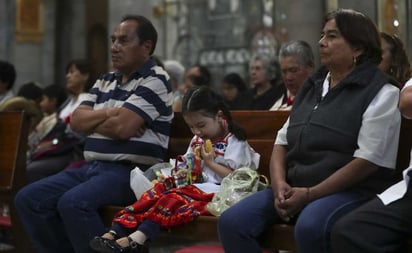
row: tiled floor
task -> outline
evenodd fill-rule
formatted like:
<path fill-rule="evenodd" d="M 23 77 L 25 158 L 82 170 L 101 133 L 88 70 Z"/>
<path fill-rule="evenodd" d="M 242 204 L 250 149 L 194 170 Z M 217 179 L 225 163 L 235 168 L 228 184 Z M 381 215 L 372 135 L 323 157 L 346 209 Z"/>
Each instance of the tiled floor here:
<path fill-rule="evenodd" d="M 177 251 L 178 250 L 191 245 L 200 244 L 204 245 L 205 244 L 210 244 L 215 245 L 218 243 L 214 242 L 197 242 L 179 239 L 174 239 L 167 237 L 161 237 L 156 240 L 150 245 L 150 253 L 173 253 Z M 11 245 L 3 243 L 0 240 L 0 253 L 5 250 L 10 249 Z M 289 253 L 286 251 L 280 251 L 283 253 Z M 24 252 L 27 253 L 35 253 L 33 252 Z M 214 252 L 209 252 L 212 253 Z"/>
<path fill-rule="evenodd" d="M 150 253 L 173 253 L 178 250 L 191 245 L 198 244 L 218 244 L 214 242 L 207 243 L 209 242 L 196 242 L 184 240 L 170 239 L 162 238 L 158 238 L 158 240 L 154 241 L 150 246 Z M 209 252 L 212 253 L 214 252 Z"/>
<path fill-rule="evenodd" d="M 178 241 L 170 242 L 159 240 L 151 245 L 150 249 L 150 253 L 173 253 L 180 249 L 181 249 L 188 246 L 196 244 L 196 242 L 186 241 Z M 6 250 L 10 249 L 12 246 L 6 244 L 0 243 L 0 252 Z M 287 251 L 280 251 L 280 253 L 290 253 Z M 202 244 L 208 244 L 206 243 L 199 243 Z M 209 243 L 212 244 L 216 244 L 214 243 Z M 212 253 L 214 252 L 209 252 Z"/>
<path fill-rule="evenodd" d="M 150 245 L 150 253 L 174 253 L 175 251 L 183 248 L 190 245 L 196 244 L 196 242 L 180 240 L 173 240 L 175 241 L 166 240 L 161 238 Z M 10 249 L 12 246 L 8 244 L 2 243 L 0 243 L 0 252 L 3 251 Z M 206 243 L 201 243 L 204 244 Z M 212 253 L 214 252 L 209 252 Z"/>

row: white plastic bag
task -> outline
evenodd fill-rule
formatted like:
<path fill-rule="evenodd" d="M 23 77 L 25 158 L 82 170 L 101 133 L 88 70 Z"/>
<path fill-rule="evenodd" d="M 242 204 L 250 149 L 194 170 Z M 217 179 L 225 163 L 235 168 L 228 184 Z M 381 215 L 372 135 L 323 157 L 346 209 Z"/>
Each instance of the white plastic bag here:
<path fill-rule="evenodd" d="M 227 209 L 242 199 L 268 186 L 268 179 L 264 175 L 260 175 L 256 170 L 245 167 L 243 167 L 233 171 L 221 181 L 220 191 L 215 194 L 211 202 L 207 204 L 206 208 L 211 214 L 215 216 L 219 216 Z"/>
<path fill-rule="evenodd" d="M 139 199 L 142 194 L 153 187 L 153 183 L 147 178 L 146 177 L 140 169 L 139 167 L 135 167 L 132 171 L 131 169 L 130 178 L 130 186 L 134 193 L 137 199 Z"/>

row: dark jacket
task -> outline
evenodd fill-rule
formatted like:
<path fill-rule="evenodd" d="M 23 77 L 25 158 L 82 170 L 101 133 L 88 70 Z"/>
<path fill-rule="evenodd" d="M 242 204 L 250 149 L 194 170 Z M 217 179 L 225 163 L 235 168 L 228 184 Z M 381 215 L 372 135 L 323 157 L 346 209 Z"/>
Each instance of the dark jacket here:
<path fill-rule="evenodd" d="M 286 89 L 283 83 L 278 83 L 276 84 L 272 84 L 271 88 L 264 93 L 258 96 L 256 93 L 256 88 L 250 89 L 247 93 L 247 97 L 249 100 L 249 104 L 248 109 L 251 110 L 269 110 L 273 105 L 286 91 Z"/>

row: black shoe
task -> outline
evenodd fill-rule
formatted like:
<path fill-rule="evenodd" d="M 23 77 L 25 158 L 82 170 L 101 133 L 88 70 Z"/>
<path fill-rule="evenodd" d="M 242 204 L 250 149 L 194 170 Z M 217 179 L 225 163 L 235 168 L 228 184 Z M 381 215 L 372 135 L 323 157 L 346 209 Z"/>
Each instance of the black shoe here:
<path fill-rule="evenodd" d="M 108 246 L 107 246 L 111 241 L 115 242 L 115 240 L 113 239 L 109 239 L 98 236 L 95 236 L 89 243 L 90 247 L 94 250 L 98 252 L 104 252 L 102 253 L 111 252 L 113 251 L 108 251 Z"/>
<path fill-rule="evenodd" d="M 141 245 L 134 241 L 129 237 L 127 237 L 128 239 L 129 245 L 125 247 L 120 246 L 115 240 L 109 240 L 105 241 L 105 248 L 100 251 L 100 252 L 107 253 L 140 253 L 143 247 L 143 245 Z"/>

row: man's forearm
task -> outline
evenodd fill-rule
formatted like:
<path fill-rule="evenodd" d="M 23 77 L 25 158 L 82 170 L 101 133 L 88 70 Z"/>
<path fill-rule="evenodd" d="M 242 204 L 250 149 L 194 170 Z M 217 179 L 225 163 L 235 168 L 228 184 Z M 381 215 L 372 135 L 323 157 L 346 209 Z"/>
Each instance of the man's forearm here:
<path fill-rule="evenodd" d="M 119 124 L 114 118 L 115 117 L 109 117 L 109 118 L 100 124 L 95 127 L 94 132 L 105 136 L 114 139 L 127 139 L 127 137 L 123 137 L 119 135 L 119 132 L 122 132 L 121 128 L 123 124 Z"/>
<path fill-rule="evenodd" d="M 108 119 L 100 124 L 95 128 L 95 132 L 103 135 L 113 139 L 117 139 L 124 140 L 128 139 L 132 137 L 141 137 L 144 133 L 146 129 L 145 121 L 139 116 L 134 112 L 128 109 L 124 108 L 114 108 L 107 111 Z"/>
<path fill-rule="evenodd" d="M 95 110 L 94 110 L 87 108 L 79 108 L 74 111 L 74 112 L 72 116 L 70 124 L 72 129 L 77 132 L 83 133 L 85 134 L 89 134 L 95 131 L 97 127 L 109 118 L 109 117 L 105 109 Z"/>

